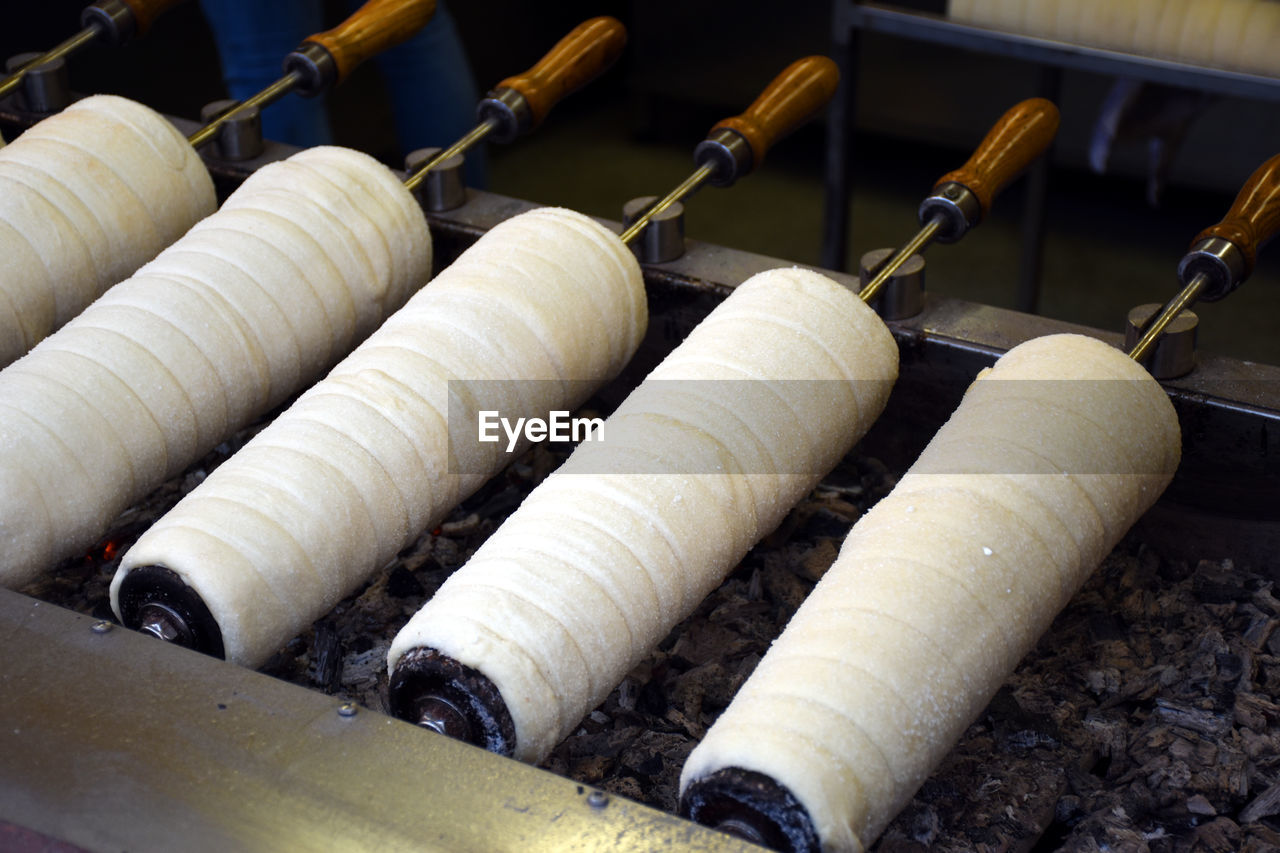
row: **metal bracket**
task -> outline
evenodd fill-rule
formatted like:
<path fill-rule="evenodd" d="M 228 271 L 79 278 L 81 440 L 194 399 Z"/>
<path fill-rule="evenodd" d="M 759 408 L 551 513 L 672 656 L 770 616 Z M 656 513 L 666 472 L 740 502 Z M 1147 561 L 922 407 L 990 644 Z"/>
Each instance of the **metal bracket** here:
<path fill-rule="evenodd" d="M 1188 374 L 1196 367 L 1198 318 L 1191 310 L 1184 310 L 1171 321 L 1144 362 L 1152 376 L 1159 380 L 1174 379 Z M 1128 312 L 1125 336 L 1125 349 L 1130 350 L 1137 344 L 1147 324 L 1162 307 L 1160 303 L 1149 303 L 1134 307 Z"/>
<path fill-rule="evenodd" d="M 20 85 L 11 96 L 14 106 L 19 110 L 39 115 L 46 115 L 59 112 L 72 102 L 68 68 L 65 58 L 61 57 L 33 66 L 26 71 Z M 10 73 L 42 54 L 29 52 L 10 57 L 6 62 L 6 70 Z"/>
<path fill-rule="evenodd" d="M 925 275 L 926 261 L 920 254 L 909 257 L 898 270 L 885 282 L 879 293 L 869 304 L 884 320 L 901 320 L 918 315 L 925 308 Z M 879 269 L 896 251 L 892 248 L 882 248 L 865 253 L 860 260 L 859 276 L 861 285 L 864 289 Z"/>
<path fill-rule="evenodd" d="M 632 248 L 642 262 L 648 264 L 666 263 L 680 257 L 684 252 L 684 206 L 677 202 L 653 218 L 644 229 Z M 623 221 L 624 229 L 632 224 L 650 207 L 658 201 L 658 196 L 645 196 L 632 199 L 623 206 Z"/>
<path fill-rule="evenodd" d="M 237 113 L 222 124 L 211 144 L 211 155 L 217 159 L 234 162 L 250 160 L 259 156 L 264 148 L 260 113 L 257 108 L 251 108 Z M 239 103 L 234 100 L 218 100 L 206 104 L 201 111 L 202 123 L 210 122 Z"/>
<path fill-rule="evenodd" d="M 466 203 L 467 197 L 463 173 L 465 158 L 461 153 L 440 162 L 427 173 L 425 181 L 413 190 L 414 194 L 424 209 L 433 212 L 452 210 Z M 415 149 L 406 156 L 405 169 L 407 174 L 412 175 L 424 164 L 443 149 L 439 147 Z"/>

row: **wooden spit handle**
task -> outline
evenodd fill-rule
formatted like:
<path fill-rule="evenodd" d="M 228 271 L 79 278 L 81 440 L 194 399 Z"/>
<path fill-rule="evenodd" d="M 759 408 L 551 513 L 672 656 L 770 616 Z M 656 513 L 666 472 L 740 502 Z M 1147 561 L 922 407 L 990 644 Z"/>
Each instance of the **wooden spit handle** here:
<path fill-rule="evenodd" d="M 1205 238 L 1217 237 L 1231 242 L 1241 251 L 1245 264 L 1242 279 L 1250 275 L 1255 265 L 1257 252 L 1260 247 L 1280 232 L 1280 153 L 1266 161 L 1252 174 L 1240 191 L 1228 213 L 1221 221 L 1198 234 L 1193 242 L 1193 246 Z"/>
<path fill-rule="evenodd" d="M 136 36 L 142 36 L 146 34 L 154 20 L 184 0 L 121 0 L 128 7 L 134 18 Z"/>
<path fill-rule="evenodd" d="M 984 219 L 988 213 L 994 197 L 1050 145 L 1059 126 L 1059 111 L 1053 103 L 1043 98 L 1031 98 L 1018 103 L 1006 112 L 992 127 L 967 162 L 961 167 L 943 176 L 934 187 L 935 192 L 946 182 L 956 182 L 968 188 L 979 201 Z"/>
<path fill-rule="evenodd" d="M 592 80 L 613 64 L 621 54 L 627 39 L 626 29 L 620 21 L 610 16 L 600 16 L 582 23 L 562 39 L 528 71 L 502 80 L 496 88 L 510 88 L 524 96 L 529 108 L 533 126 L 537 125 L 560 100 Z"/>
<path fill-rule="evenodd" d="M 820 111 L 833 97 L 839 81 L 839 72 L 835 63 L 826 56 L 816 55 L 797 60 L 781 72 L 743 114 L 720 121 L 711 130 L 729 129 L 741 135 L 749 145 L 752 155 L 752 169 L 758 168 L 771 146 Z"/>
<path fill-rule="evenodd" d="M 435 0 L 368 0 L 360 8 L 335 28 L 311 36 L 305 40 L 320 45 L 333 57 L 337 71 L 335 83 L 340 82 L 361 63 L 380 52 L 404 42 L 428 23 L 435 11 Z"/>

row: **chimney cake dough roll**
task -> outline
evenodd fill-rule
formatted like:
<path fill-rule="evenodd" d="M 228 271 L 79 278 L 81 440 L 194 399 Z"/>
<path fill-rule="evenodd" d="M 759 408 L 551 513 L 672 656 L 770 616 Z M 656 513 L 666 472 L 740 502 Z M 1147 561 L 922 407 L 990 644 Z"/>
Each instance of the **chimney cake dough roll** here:
<path fill-rule="evenodd" d="M 560 469 L 545 480 L 397 635 L 388 654 L 389 670 L 412 648 L 432 648 L 483 674 L 498 688 L 515 724 L 517 759 L 540 761 L 644 657 L 839 460 L 880 415 L 897 372 L 898 348 L 883 322 L 850 291 L 815 271 L 784 269 L 761 273 L 741 285 L 672 352 L 604 423 L 604 441 L 583 443 Z"/>
<path fill-rule="evenodd" d="M 0 256 L 6 260 L 0 275 L 0 368 L 10 363 L 76 315 L 105 290 L 130 275 L 217 207 L 213 184 L 199 156 L 170 122 L 145 106 L 117 96 L 97 95 L 82 100 L 29 129 L 16 141 L 0 150 Z"/>
<path fill-rule="evenodd" d="M 891 493 L 854 525 L 834 563 L 685 765 L 681 789 L 730 766 L 765 774 L 789 790 L 807 811 L 825 851 L 856 851 L 871 843 L 906 802 L 1090 573 L 1171 480 L 1180 456 L 1180 431 L 1173 408 L 1160 385 L 1122 352 L 1090 337 L 1057 335 L 1032 340 L 1012 349 L 972 384 L 960 406 Z"/>
<path fill-rule="evenodd" d="M 315 379 L 427 280 L 431 266 L 430 236 L 421 210 L 391 171 L 367 155 L 343 149 L 317 147 L 256 171 L 224 206 L 22 358 L 0 371 L 0 465 L 4 482 L 36 485 L 0 489 L 0 584 L 16 588 L 61 559 L 85 551 L 120 512 L 257 417 Z"/>
<path fill-rule="evenodd" d="M 175 571 L 204 601 L 221 630 L 227 660 L 255 666 L 329 609 L 510 460 L 501 445 L 451 440 L 449 408 L 473 409 L 476 394 L 505 417 L 546 417 L 548 410 L 573 408 L 622 369 L 639 345 L 647 325 L 647 308 L 639 264 L 615 234 L 582 214 L 547 207 L 516 216 L 492 229 L 342 362 L 160 520 L 126 553 L 110 590 L 118 614 L 120 585 L 133 568 L 156 565 Z"/>
<path fill-rule="evenodd" d="M 959 22 L 1010 32 L 1217 68 L 1267 76 L 1280 75 L 1280 53 L 1274 47 L 1280 35 L 1280 6 L 1273 0 L 949 0 L 948 16 Z"/>

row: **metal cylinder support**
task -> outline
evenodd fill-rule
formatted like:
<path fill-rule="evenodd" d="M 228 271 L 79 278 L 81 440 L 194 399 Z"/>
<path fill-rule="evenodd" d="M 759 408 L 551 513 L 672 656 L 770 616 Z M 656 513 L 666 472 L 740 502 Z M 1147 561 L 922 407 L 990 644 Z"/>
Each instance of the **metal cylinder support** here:
<path fill-rule="evenodd" d="M 426 175 L 424 182 L 413 188 L 413 193 L 425 210 L 433 212 L 452 210 L 465 204 L 467 199 L 463 171 L 465 157 L 461 154 L 456 154 L 434 165 Z M 412 175 L 439 152 L 444 150 L 438 147 L 415 149 L 406 156 L 405 164 L 406 172 Z"/>
<path fill-rule="evenodd" d="M 1159 380 L 1171 379 L 1183 376 L 1191 372 L 1197 364 L 1197 342 L 1198 316 L 1190 310 L 1183 310 L 1167 326 L 1148 357 L 1143 360 L 1152 376 Z M 1128 312 L 1125 337 L 1125 349 L 1131 349 L 1139 341 L 1146 326 L 1162 307 L 1158 302 L 1135 306 Z"/>
<path fill-rule="evenodd" d="M 924 310 L 925 273 L 926 261 L 920 254 L 914 254 L 891 276 L 869 304 L 885 321 L 900 320 L 915 316 Z M 878 270 L 895 252 L 891 247 L 868 251 L 860 258 L 859 273 L 861 286 L 865 288 L 873 278 Z"/>
<path fill-rule="evenodd" d="M 264 147 L 260 113 L 257 107 L 239 110 L 220 125 L 214 138 L 210 152 L 214 158 L 232 162 L 240 162 L 250 160 L 260 155 Z M 206 104 L 201 111 L 202 122 L 211 122 L 219 116 L 237 106 L 238 102 L 234 100 L 218 100 Z"/>
<path fill-rule="evenodd" d="M 14 106 L 25 112 L 44 115 L 59 112 L 71 103 L 71 94 L 68 67 L 64 58 L 59 57 L 27 68 L 19 88 L 13 93 Z M 6 63 L 6 70 L 11 73 L 43 54 L 37 53 L 22 53 L 9 58 Z"/>
<path fill-rule="evenodd" d="M 674 260 L 684 254 L 684 232 L 683 205 L 677 202 L 652 218 L 632 247 L 642 263 L 656 264 Z M 623 226 L 627 227 L 637 220 L 659 199 L 655 196 L 644 196 L 632 199 L 623 206 Z"/>

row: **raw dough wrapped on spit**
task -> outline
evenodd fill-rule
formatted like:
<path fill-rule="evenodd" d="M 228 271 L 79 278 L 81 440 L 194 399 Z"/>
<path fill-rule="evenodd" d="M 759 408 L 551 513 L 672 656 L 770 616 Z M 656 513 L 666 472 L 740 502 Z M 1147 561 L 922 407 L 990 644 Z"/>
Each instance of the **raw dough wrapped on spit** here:
<path fill-rule="evenodd" d="M 547 207 L 519 215 L 493 228 L 339 365 L 158 522 L 126 554 L 111 587 L 113 607 L 120 613 L 120 587 L 133 569 L 154 565 L 174 571 L 204 602 L 219 627 L 227 660 L 255 666 L 338 602 L 513 458 L 499 443 L 478 443 L 474 407 L 496 410 L 508 418 L 539 416 L 580 405 L 592 391 L 621 370 L 640 343 L 647 325 L 645 293 L 637 260 L 612 232 L 581 214 Z"/>
<path fill-rule="evenodd" d="M 257 417 L 315 379 L 405 301 L 430 275 L 430 238 L 421 209 L 391 171 L 363 153 L 337 148 L 314 148 L 259 170 L 215 213 L 0 374 L 0 582 L 16 588 L 62 558 L 85 552 L 119 513 Z"/>
<path fill-rule="evenodd" d="M 147 107 L 119 96 L 96 95 L 78 102 L 27 130 L 11 144 L 0 149 L 0 322 L 0 367 L 7 365 L 73 317 L 114 284 L 126 278 L 217 207 L 213 184 L 199 156 L 170 122 Z"/>
<path fill-rule="evenodd" d="M 603 440 L 582 444 L 436 593 L 395 638 L 388 657 L 392 672 L 406 651 L 433 649 L 484 675 L 497 687 L 514 724 L 514 756 L 527 761 L 540 761 L 640 661 L 841 458 L 881 413 L 897 373 L 898 348 L 883 322 L 849 290 L 813 271 L 786 268 L 758 274 L 740 286 L 673 351 L 604 423 Z"/>
<path fill-rule="evenodd" d="M 891 493 L 854 525 L 835 562 L 688 761 L 681 776 L 686 806 L 696 811 L 718 797 L 716 773 L 731 767 L 766 775 L 791 793 L 807 813 L 824 851 L 859 851 L 873 840 L 910 797 L 1108 551 L 1161 493 L 1172 477 L 1180 456 L 1180 431 L 1174 411 L 1161 386 L 1122 352 L 1089 337 L 1058 335 L 1032 340 L 1011 350 L 972 384 L 958 409 Z"/>

